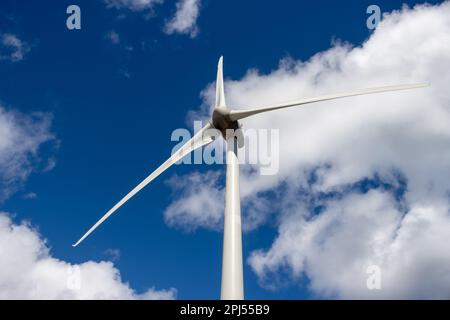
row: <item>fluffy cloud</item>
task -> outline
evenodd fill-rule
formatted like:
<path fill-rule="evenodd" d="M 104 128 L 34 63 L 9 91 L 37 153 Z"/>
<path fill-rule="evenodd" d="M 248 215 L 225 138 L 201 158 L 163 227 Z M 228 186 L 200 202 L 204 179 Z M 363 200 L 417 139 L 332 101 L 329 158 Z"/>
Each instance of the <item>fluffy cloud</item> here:
<path fill-rule="evenodd" d="M 13 62 L 17 62 L 23 60 L 26 54 L 30 52 L 30 47 L 27 43 L 20 39 L 15 35 L 7 33 L 0 35 L 0 60 L 7 60 Z"/>
<path fill-rule="evenodd" d="M 176 227 L 180 227 L 188 231 L 192 231 L 200 227 L 216 230 L 220 230 L 222 224 L 223 212 L 223 194 L 219 184 L 220 172 L 211 171 L 205 174 L 195 173 L 182 178 L 177 175 L 172 176 L 167 182 L 177 195 L 177 199 L 165 210 L 164 217 L 167 224 Z"/>
<path fill-rule="evenodd" d="M 133 11 L 141 11 L 153 8 L 154 4 L 158 4 L 163 2 L 163 0 L 104 0 L 108 7 L 113 8 L 120 9 L 124 8 L 129 9 Z"/>
<path fill-rule="evenodd" d="M 360 46 L 337 42 L 328 50 L 317 54 L 305 62 L 288 58 L 281 61 L 278 68 L 268 74 L 261 74 L 256 70 L 250 70 L 242 79 L 226 83 L 227 102 L 231 106 L 259 106 L 327 93 L 374 86 L 429 81 L 433 86 L 425 89 L 350 98 L 259 115 L 242 121 L 245 128 L 280 129 L 279 157 L 281 170 L 274 176 L 258 175 L 258 166 L 243 166 L 241 186 L 244 208 L 251 194 L 267 200 L 267 211 L 278 211 L 278 234 L 271 246 L 252 253 L 248 261 L 264 287 L 275 288 L 306 279 L 311 292 L 319 296 L 343 298 L 450 298 L 450 253 L 444 245 L 450 241 L 449 193 L 450 189 L 450 92 L 450 1 L 435 6 L 423 5 L 387 13 L 374 33 Z M 376 265 L 381 269 L 382 289 L 370 291 L 366 286 L 368 265 Z M 215 90 L 210 86 L 203 91 L 205 103 L 196 116 L 201 117 L 210 114 Z M 190 193 L 186 191 L 180 194 L 189 196 L 175 200 L 181 202 L 189 198 Z M 218 195 L 215 201 L 223 201 Z"/>
<path fill-rule="evenodd" d="M 173 18 L 168 21 L 165 27 L 165 32 L 169 34 L 178 33 L 182 34 L 186 34 L 193 38 L 198 34 L 198 28 L 196 24 L 199 14 L 201 4 L 199 0 L 180 0 L 176 6 L 177 10 Z"/>
<path fill-rule="evenodd" d="M 276 288 L 284 284 L 279 278 L 279 274 L 287 269 L 290 279 L 301 280 L 304 273 L 310 280 L 309 288 L 318 296 L 334 298 L 449 298 L 450 255 L 446 253 L 446 244 L 449 239 L 450 221 L 448 214 L 448 204 L 415 204 L 405 211 L 401 210 L 391 193 L 380 190 L 372 190 L 366 193 L 356 192 L 344 195 L 341 199 L 328 201 L 324 210 L 320 215 L 312 216 L 302 202 L 292 204 L 290 208 L 284 210 L 283 222 L 279 225 L 279 235 L 268 251 L 255 251 L 249 260 L 262 285 L 271 288 Z M 381 272 L 381 290 L 368 290 L 366 285 L 369 275 L 367 271 L 369 266 L 377 266 Z"/>
<path fill-rule="evenodd" d="M 223 227 L 224 197 L 225 187 L 221 184 L 223 177 L 220 171 L 209 171 L 205 173 L 197 172 L 183 176 L 173 175 L 167 182 L 176 195 L 175 199 L 164 212 L 165 222 L 170 226 L 190 232 L 202 228 L 220 231 Z M 267 199 L 257 195 L 243 193 L 242 227 L 244 231 L 249 231 L 253 230 L 265 222 L 269 217 L 271 212 Z"/>
<path fill-rule="evenodd" d="M 198 33 L 198 28 L 196 24 L 200 12 L 201 0 L 179 0 L 176 5 L 176 11 L 173 17 L 167 21 L 164 27 L 164 32 L 168 34 L 172 34 L 176 33 L 188 35 L 192 38 L 195 38 Z M 152 10 L 155 5 L 160 4 L 165 0 L 104 0 L 108 8 L 123 9 L 127 9 L 136 12 L 147 12 Z M 115 42 L 110 36 L 109 38 L 115 43 Z"/>
<path fill-rule="evenodd" d="M 34 113 L 30 115 L 25 114 L 0 106 L 0 202 L 7 198 L 21 187 L 23 183 L 33 171 L 40 166 L 45 165 L 41 170 L 45 170 L 48 164 L 43 163 L 44 159 L 40 158 L 39 151 L 43 144 L 55 139 L 50 129 L 52 117 L 48 114 L 42 113 Z"/>
<path fill-rule="evenodd" d="M 175 299 L 176 289 L 163 290 L 159 291 L 152 288 L 141 294 L 136 293 L 129 285 L 121 280 L 120 273 L 111 262 L 87 262 L 80 264 L 71 264 L 52 257 L 46 242 L 29 223 L 14 224 L 7 213 L 0 213 L 0 254 L 2 258 L 0 262 L 0 299 Z"/>

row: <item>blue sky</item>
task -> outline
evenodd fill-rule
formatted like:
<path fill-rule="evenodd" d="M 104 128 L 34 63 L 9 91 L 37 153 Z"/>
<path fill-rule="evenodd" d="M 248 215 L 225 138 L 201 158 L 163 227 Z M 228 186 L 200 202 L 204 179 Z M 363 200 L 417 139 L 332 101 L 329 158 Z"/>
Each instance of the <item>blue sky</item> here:
<path fill-rule="evenodd" d="M 192 173 L 192 166 L 175 166 L 165 173 L 124 206 L 79 247 L 72 249 L 71 244 L 120 198 L 167 158 L 175 143 L 170 141 L 171 132 L 176 128 L 192 126 L 187 121 L 187 111 L 198 110 L 203 101 L 199 93 L 214 80 L 218 57 L 224 54 L 226 79 L 241 79 L 251 67 L 265 74 L 278 68 L 280 59 L 287 57 L 305 61 L 318 52 L 327 50 L 335 38 L 358 46 L 373 33 L 366 28 L 366 8 L 374 1 L 217 1 L 203 0 L 197 22 L 198 34 L 193 38 L 185 34 L 166 34 L 163 30 L 165 24 L 175 12 L 175 2 L 168 0 L 153 7 L 151 18 L 147 17 L 149 10 L 136 11 L 108 8 L 103 1 L 52 1 L 30 2 L 5 0 L 0 2 L 0 32 L 16 35 L 31 47 L 21 62 L 0 61 L 0 100 L 3 106 L 10 107 L 23 113 L 46 112 L 53 116 L 51 130 L 57 138 L 40 147 L 40 160 L 54 159 L 57 165 L 49 172 L 42 172 L 42 163 L 16 193 L 0 204 L 0 210 L 15 214 L 14 221 L 29 220 L 48 241 L 53 257 L 72 263 L 112 259 L 105 251 L 115 249 L 120 251 L 120 258 L 114 262 L 124 280 L 140 293 L 150 287 L 163 288 L 175 287 L 179 299 L 216 299 L 220 291 L 222 233 L 201 228 L 191 233 L 168 226 L 163 220 L 163 213 L 176 196 L 166 182 L 175 173 L 180 175 Z M 252 268 L 246 263 L 244 267 L 246 299 L 298 299 L 319 297 L 307 289 L 308 279 L 286 283 L 274 291 L 260 285 Z M 277 234 L 276 212 L 267 223 L 243 236 L 244 260 L 253 250 L 269 248 Z M 65 25 L 68 4 L 79 4 L 82 14 L 82 29 L 69 31 Z M 399 8 L 405 3 L 412 6 L 420 1 L 376 1 L 384 13 Z M 120 36 L 120 43 L 114 43 L 106 36 L 113 30 Z M 23 199 L 28 193 L 36 193 L 36 199 Z M 195 170 L 203 172 L 212 168 L 195 166 Z"/>

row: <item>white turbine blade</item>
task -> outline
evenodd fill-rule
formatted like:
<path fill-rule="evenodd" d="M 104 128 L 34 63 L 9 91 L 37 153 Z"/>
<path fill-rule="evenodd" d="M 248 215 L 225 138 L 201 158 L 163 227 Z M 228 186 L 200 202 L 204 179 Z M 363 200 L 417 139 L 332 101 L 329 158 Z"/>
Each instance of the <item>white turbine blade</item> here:
<path fill-rule="evenodd" d="M 221 56 L 218 63 L 218 67 L 216 85 L 216 98 L 215 107 L 224 107 L 226 106 L 224 90 L 223 73 L 223 56 Z"/>
<path fill-rule="evenodd" d="M 324 101 L 343 98 L 348 97 L 364 95 L 384 92 L 395 91 L 419 88 L 425 87 L 430 85 L 427 83 L 421 83 L 419 84 L 401 85 L 378 87 L 365 89 L 361 89 L 343 93 L 331 94 L 319 96 L 311 98 L 307 98 L 275 105 L 252 109 L 242 110 L 231 110 L 229 116 L 232 121 L 239 120 L 250 116 L 269 111 L 286 108 Z"/>
<path fill-rule="evenodd" d="M 102 223 L 118 209 L 132 197 L 163 172 L 179 160 L 194 150 L 213 141 L 212 136 L 206 131 L 212 129 L 212 127 L 209 123 L 201 129 L 196 135 L 186 143 L 178 150 L 167 160 L 161 165 L 144 180 L 131 191 L 123 198 L 112 208 L 85 233 L 73 246 L 76 247 Z"/>

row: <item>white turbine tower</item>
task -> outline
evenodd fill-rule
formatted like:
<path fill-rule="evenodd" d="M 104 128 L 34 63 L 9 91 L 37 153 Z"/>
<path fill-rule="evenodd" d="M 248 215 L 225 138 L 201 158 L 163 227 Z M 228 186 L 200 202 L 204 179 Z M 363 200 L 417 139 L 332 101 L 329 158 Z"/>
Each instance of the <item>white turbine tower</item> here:
<path fill-rule="evenodd" d="M 348 92 L 318 96 L 254 109 L 234 110 L 228 109 L 225 101 L 223 75 L 223 57 L 221 57 L 218 64 L 216 87 L 216 97 L 215 108 L 210 122 L 206 125 L 185 144 L 122 199 L 88 230 L 73 246 L 77 246 L 101 224 L 127 201 L 168 168 L 191 152 L 213 141 L 212 135 L 208 133 L 209 129 L 218 129 L 227 143 L 226 160 L 226 186 L 222 269 L 221 299 L 228 300 L 240 300 L 244 298 L 243 281 L 242 248 L 242 240 L 239 183 L 239 170 L 237 154 L 238 135 L 229 135 L 228 132 L 238 130 L 240 126 L 238 120 L 264 112 L 329 100 L 355 96 L 425 87 L 430 84 L 416 84 L 388 86 L 356 90 Z"/>

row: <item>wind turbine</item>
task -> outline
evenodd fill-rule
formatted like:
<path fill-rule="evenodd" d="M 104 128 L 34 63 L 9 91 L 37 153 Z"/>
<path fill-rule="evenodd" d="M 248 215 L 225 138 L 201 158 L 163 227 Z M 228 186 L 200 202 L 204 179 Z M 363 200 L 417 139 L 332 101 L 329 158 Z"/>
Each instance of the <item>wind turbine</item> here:
<path fill-rule="evenodd" d="M 102 223 L 132 197 L 172 165 L 194 150 L 208 144 L 214 140 L 210 132 L 213 129 L 219 130 L 227 143 L 226 158 L 226 186 L 222 267 L 221 300 L 240 300 L 244 299 L 242 253 L 242 239 L 239 184 L 239 169 L 237 151 L 239 139 L 239 134 L 227 134 L 235 131 L 240 132 L 239 120 L 261 113 L 281 109 L 324 101 L 362 95 L 419 88 L 429 86 L 425 83 L 378 87 L 341 93 L 324 95 L 308 98 L 253 109 L 232 110 L 227 107 L 225 99 L 223 76 L 223 57 L 221 57 L 218 64 L 215 106 L 211 120 L 185 144 L 175 152 L 161 165 L 124 197 L 87 231 L 73 246 L 76 247 Z"/>

